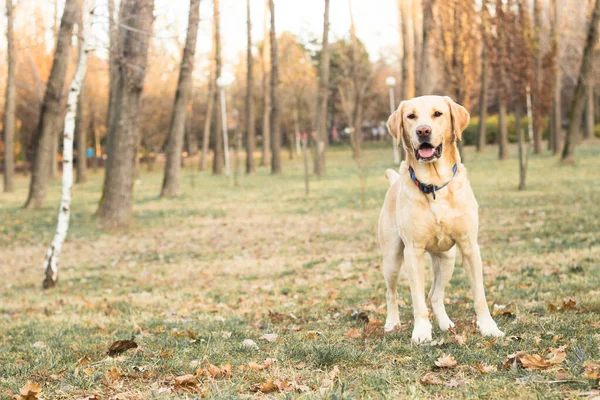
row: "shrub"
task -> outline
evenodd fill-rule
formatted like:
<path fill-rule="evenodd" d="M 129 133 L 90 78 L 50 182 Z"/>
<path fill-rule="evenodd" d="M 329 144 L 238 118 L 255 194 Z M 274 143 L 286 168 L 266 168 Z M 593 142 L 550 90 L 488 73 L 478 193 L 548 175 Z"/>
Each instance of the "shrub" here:
<path fill-rule="evenodd" d="M 479 126 L 479 116 L 472 116 L 469 124 L 463 133 L 463 143 L 466 145 L 474 145 L 477 143 L 477 139 Z M 486 143 L 489 144 L 497 143 L 497 138 L 499 133 L 498 126 L 498 115 L 491 115 L 486 120 Z M 508 139 L 509 143 L 516 143 L 517 139 L 515 118 L 513 114 L 509 114 L 507 117 Z M 521 126 L 524 131 L 525 136 L 527 137 L 528 121 L 527 117 L 523 117 L 521 120 Z M 545 139 L 548 134 L 548 125 L 546 120 L 543 120 L 543 135 Z"/>

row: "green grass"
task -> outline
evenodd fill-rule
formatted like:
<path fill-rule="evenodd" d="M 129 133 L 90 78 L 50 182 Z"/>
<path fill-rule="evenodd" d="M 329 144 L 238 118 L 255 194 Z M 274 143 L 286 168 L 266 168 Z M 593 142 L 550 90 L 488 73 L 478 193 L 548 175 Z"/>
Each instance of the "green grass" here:
<path fill-rule="evenodd" d="M 159 199 L 160 172 L 143 173 L 136 187 L 133 228 L 108 233 L 97 227 L 93 216 L 100 194 L 102 175 L 92 173 L 89 182 L 75 187 L 71 230 L 60 261 L 60 285 L 51 291 L 41 290 L 43 256 L 53 234 L 60 189 L 60 182 L 52 182 L 45 209 L 30 211 L 20 209 L 27 195 L 27 179 L 19 178 L 15 194 L 0 194 L 0 333 L 0 398 L 11 398 L 28 380 L 40 384 L 45 398 L 76 399 L 95 394 L 98 398 L 189 398 L 194 391 L 210 398 L 253 397 L 252 387 L 268 380 L 298 384 L 306 391 L 268 395 L 283 398 L 537 398 L 562 399 L 599 389 L 599 382 L 583 377 L 584 363 L 600 359 L 600 145 L 589 144 L 579 147 L 575 166 L 563 166 L 548 153 L 530 158 L 527 191 L 517 191 L 518 165 L 516 158 L 500 162 L 493 147 L 480 155 L 467 147 L 465 160 L 480 207 L 480 239 L 489 304 L 514 305 L 514 314 L 495 317 L 508 336 L 493 344 L 475 331 L 468 283 L 459 261 L 447 295 L 447 311 L 467 340 L 461 347 L 450 334 L 434 329 L 434 345 L 411 345 L 412 311 L 407 283 L 403 279 L 398 290 L 402 328 L 386 336 L 378 324 L 385 318 L 385 290 L 375 232 L 378 213 L 387 187 L 383 172 L 390 166 L 391 149 L 378 144 L 365 149 L 365 209 L 361 202 L 359 174 L 347 148 L 332 148 L 327 155 L 327 176 L 311 179 L 311 195 L 305 198 L 301 160 L 283 162 L 284 175 L 272 177 L 265 168 L 252 177 L 243 176 L 238 188 L 229 179 L 185 169 L 180 197 L 167 200 Z M 519 350 L 546 356 L 548 349 L 566 345 L 567 360 L 547 371 L 501 368 L 506 356 Z M 232 364 L 232 376 L 213 380 L 203 378 L 195 389 L 187 391 L 176 388 L 173 379 L 210 364 L 221 365 Z M 105 354 L 112 341 L 133 337 L 140 347 L 113 359 Z M 438 369 L 434 363 L 444 352 L 459 361 L 454 369 Z M 460 386 L 423 385 L 418 381 L 428 373 Z M 273 357 L 277 362 L 264 371 L 254 371 L 241 366 Z M 559 305 L 570 297 L 577 302 L 577 310 L 549 311 L 548 303 Z M 474 368 L 479 362 L 498 367 L 494 373 L 480 374 Z M 115 366 L 122 375 L 115 381 L 106 380 L 105 373 Z M 278 333 L 274 343 L 259 339 L 264 333 Z M 258 349 L 241 345 L 246 338 L 256 341 Z M 369 327 L 356 314 L 362 311 L 372 321 Z M 319 390 L 331 376 L 332 388 Z"/>

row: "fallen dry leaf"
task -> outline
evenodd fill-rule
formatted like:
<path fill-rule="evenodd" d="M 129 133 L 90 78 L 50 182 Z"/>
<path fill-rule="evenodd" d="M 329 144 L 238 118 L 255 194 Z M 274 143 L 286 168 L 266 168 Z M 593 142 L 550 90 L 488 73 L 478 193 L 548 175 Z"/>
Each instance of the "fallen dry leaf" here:
<path fill-rule="evenodd" d="M 448 368 L 455 367 L 458 363 L 454 358 L 452 355 L 449 355 L 443 354 L 435 361 L 435 365 L 441 368 Z"/>
<path fill-rule="evenodd" d="M 516 314 L 516 307 L 514 304 L 502 305 L 494 304 L 492 314 L 492 316 L 500 316 L 504 315 L 508 316 L 512 316 Z"/>
<path fill-rule="evenodd" d="M 314 331 L 309 331 L 307 334 L 307 339 L 310 340 L 315 340 L 318 336 L 318 332 Z"/>
<path fill-rule="evenodd" d="M 20 389 L 19 394 L 13 396 L 13 400 L 37 400 L 41 393 L 41 389 L 39 384 L 35 382 L 27 381 L 25 385 Z"/>
<path fill-rule="evenodd" d="M 182 387 L 186 387 L 195 386 L 198 382 L 197 378 L 195 375 L 191 374 L 185 374 L 187 375 L 180 376 L 175 378 L 175 386 Z"/>
<path fill-rule="evenodd" d="M 565 360 L 566 356 L 565 350 L 566 346 L 564 346 L 557 348 L 551 348 L 550 357 L 544 358 L 537 354 L 528 354 L 524 352 L 519 352 L 509 355 L 503 364 L 504 367 L 515 367 L 519 364 L 529 370 L 539 370 L 546 369 L 554 365 L 561 363 Z"/>
<path fill-rule="evenodd" d="M 209 363 L 208 367 L 201 369 L 196 370 L 196 376 L 205 376 L 214 379 L 228 378 L 232 376 L 232 368 L 229 362 L 224 365 L 219 367 Z"/>
<path fill-rule="evenodd" d="M 467 339 L 466 336 L 467 335 L 461 335 L 457 333 L 455 329 L 451 327 L 449 330 L 452 334 L 457 343 L 462 346 L 462 345 L 466 344 Z"/>
<path fill-rule="evenodd" d="M 260 364 L 256 362 L 252 361 L 247 364 L 243 367 L 256 371 L 264 370 L 270 367 L 275 361 L 275 359 L 267 358 L 261 363 Z"/>
<path fill-rule="evenodd" d="M 136 342 L 131 339 L 132 340 L 122 340 L 116 341 L 110 345 L 107 354 L 112 357 L 121 354 L 126 351 L 130 349 L 137 348 L 138 346 Z"/>
<path fill-rule="evenodd" d="M 464 385 L 464 380 L 458 380 L 453 378 L 449 380 L 445 382 L 444 381 L 444 386 L 448 387 L 449 388 L 456 388 Z"/>
<path fill-rule="evenodd" d="M 278 335 L 274 333 L 270 333 L 272 334 L 266 334 L 262 335 L 259 339 L 264 340 L 270 343 L 272 343 L 276 341 L 278 337 Z"/>
<path fill-rule="evenodd" d="M 439 377 L 432 373 L 427 373 L 419 379 L 419 383 L 424 386 L 431 385 L 441 385 L 444 383 L 443 382 Z"/>
<path fill-rule="evenodd" d="M 122 375 L 120 371 L 114 366 L 106 372 L 104 376 L 109 383 L 112 383 L 118 380 L 121 376 Z M 88 375 L 86 371 L 86 375 L 90 376 Z"/>
<path fill-rule="evenodd" d="M 598 379 L 600 379 L 600 362 L 591 361 L 584 364 L 584 371 L 583 376 L 587 379 L 593 380 Z"/>
<path fill-rule="evenodd" d="M 562 302 L 561 308 L 561 311 L 570 310 L 576 310 L 577 308 L 577 303 L 574 299 L 570 298 Z"/>
<path fill-rule="evenodd" d="M 244 341 L 243 339 L 242 345 L 246 347 L 251 347 L 257 349 L 258 349 L 258 346 L 256 342 L 250 339 L 245 339 Z"/>
<path fill-rule="evenodd" d="M 497 371 L 497 367 L 493 365 L 490 366 L 484 363 L 479 363 L 475 365 L 475 367 L 479 373 L 484 374 L 485 374 Z"/>
<path fill-rule="evenodd" d="M 577 301 L 571 298 L 568 298 L 562 302 L 561 306 L 559 307 L 551 303 L 547 303 L 547 309 L 550 311 L 562 311 L 573 310 L 577 310 Z"/>
<path fill-rule="evenodd" d="M 279 392 L 280 390 L 279 386 L 274 383 L 272 377 L 270 377 L 266 382 L 253 386 L 250 390 L 254 392 L 260 392 L 266 394 L 270 393 Z"/>
<path fill-rule="evenodd" d="M 349 338 L 355 339 L 359 339 L 362 338 L 362 330 L 358 328 L 351 328 L 346 332 L 345 336 Z"/>

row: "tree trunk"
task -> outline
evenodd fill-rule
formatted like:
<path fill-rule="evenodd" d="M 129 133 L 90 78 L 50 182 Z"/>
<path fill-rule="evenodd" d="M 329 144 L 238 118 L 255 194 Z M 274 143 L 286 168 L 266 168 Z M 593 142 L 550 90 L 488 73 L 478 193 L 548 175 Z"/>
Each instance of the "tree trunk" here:
<path fill-rule="evenodd" d="M 329 34 L 329 0 L 324 0 L 324 22 L 322 42 L 322 48 L 319 69 L 319 79 L 317 93 L 317 100 L 315 122 L 315 129 L 316 135 L 314 143 L 314 172 L 318 177 L 325 173 L 325 148 L 327 140 L 327 109 L 329 86 L 330 53 L 328 40 Z"/>
<path fill-rule="evenodd" d="M 206 113 L 206 117 L 204 123 L 201 159 L 199 169 L 202 171 L 207 170 L 209 148 L 211 133 L 211 126 L 213 115 L 214 101 L 215 97 L 214 90 L 214 78 L 210 77 L 208 96 L 208 101 Z"/>
<path fill-rule="evenodd" d="M 85 85 L 85 81 L 83 81 L 77 101 L 77 110 L 75 122 L 75 140 L 77 143 L 77 158 L 76 179 L 76 183 L 80 184 L 86 182 L 86 173 L 87 165 L 86 161 L 87 135 L 86 129 L 88 128 L 87 119 L 87 103 Z"/>
<path fill-rule="evenodd" d="M 115 21 L 115 0 L 108 0 L 109 32 L 109 47 L 108 51 L 109 61 L 109 86 L 108 103 L 105 126 L 106 128 L 106 153 L 108 158 L 110 156 L 109 151 L 113 148 L 112 143 L 116 120 L 117 113 L 115 109 L 117 100 L 116 98 L 118 89 L 119 77 L 118 62 L 119 48 L 119 30 L 118 21 Z M 106 178 L 103 183 L 102 193 L 100 203 L 103 204 L 106 194 Z M 96 150 L 102 149 L 99 145 L 99 138 L 96 134 Z M 95 155 L 96 159 L 100 156 L 97 151 Z"/>
<path fill-rule="evenodd" d="M 199 151 L 196 131 L 194 127 L 192 118 L 194 114 L 194 101 L 195 99 L 194 90 L 192 90 L 190 101 L 188 102 L 186 119 L 185 124 L 185 138 L 189 155 L 191 157 L 195 156 Z"/>
<path fill-rule="evenodd" d="M 65 121 L 65 129 L 63 135 L 63 161 L 62 196 L 59 210 L 56 234 L 46 254 L 43 266 L 45 278 L 42 286 L 47 289 L 56 285 L 58 278 L 58 262 L 62 247 L 68 231 L 70 216 L 71 194 L 73 183 L 73 143 L 75 127 L 76 114 L 80 112 L 78 105 L 84 103 L 79 99 L 84 83 L 87 70 L 87 36 L 91 30 L 93 13 L 92 11 L 85 22 L 85 27 L 80 25 L 81 33 L 78 65 L 69 91 Z M 93 10 L 93 0 L 90 5 L 90 11 Z M 88 10 L 81 9 L 82 14 Z M 81 8 L 85 7 L 85 0 Z"/>
<path fill-rule="evenodd" d="M 552 118 L 551 144 L 553 153 L 556 154 L 560 151 L 560 147 L 562 142 L 562 118 L 561 95 L 561 69 L 559 64 L 560 44 L 560 14 L 562 11 L 557 4 L 562 0 L 552 0 L 553 17 L 551 38 L 554 43 L 555 49 L 555 57 L 554 61 L 555 69 L 553 98 L 551 118 Z"/>
<path fill-rule="evenodd" d="M 429 64 L 430 42 L 430 33 L 434 30 L 433 7 L 436 0 L 423 0 L 423 22 L 422 39 L 421 62 L 418 75 L 417 96 L 421 96 L 430 93 L 431 89 L 429 80 L 430 74 Z"/>
<path fill-rule="evenodd" d="M 271 146 L 270 141 L 271 138 L 270 125 L 271 101 L 269 83 L 270 79 L 270 52 L 269 15 L 270 5 L 269 0 L 265 0 L 264 19 L 264 25 L 263 29 L 264 35 L 262 53 L 262 85 L 263 95 L 262 148 L 262 152 L 260 164 L 262 166 L 268 165 L 271 156 L 270 151 Z"/>
<path fill-rule="evenodd" d="M 499 127 L 498 131 L 499 137 L 498 136 L 499 154 L 499 160 L 506 160 L 508 157 L 508 137 L 506 117 L 506 101 L 499 96 Z"/>
<path fill-rule="evenodd" d="M 62 111 L 61 103 L 69 59 L 73 26 L 76 22 L 77 0 L 66 0 L 64 12 L 62 18 L 52 67 L 48 81 L 41 109 L 37 131 L 34 138 L 35 150 L 29 193 L 25 208 L 37 208 L 42 206 L 46 195 L 51 160 L 54 147 L 55 131 L 60 128 Z"/>
<path fill-rule="evenodd" d="M 14 147 L 15 125 L 16 93 L 16 58 L 14 42 L 14 21 L 12 0 L 6 0 L 6 6 L 7 26 L 6 30 L 7 40 L 7 63 L 8 71 L 5 96 L 3 131 L 4 157 L 4 165 L 3 188 L 4 192 L 14 192 Z"/>
<path fill-rule="evenodd" d="M 122 0 L 119 20 L 124 21 L 129 21 L 127 26 L 119 26 L 118 65 L 118 76 L 113 129 L 106 165 L 105 184 L 105 195 L 99 205 L 98 215 L 103 226 L 109 228 L 127 225 L 130 221 L 133 207 L 133 193 L 137 152 L 136 146 L 138 141 L 138 119 L 140 112 L 140 101 L 143 88 L 147 64 L 149 44 L 154 20 L 153 14 L 154 0 Z"/>
<path fill-rule="evenodd" d="M 481 64 L 481 82 L 479 102 L 480 111 L 479 114 L 478 139 L 476 149 L 478 153 L 484 150 L 486 145 L 486 126 L 488 102 L 488 91 L 489 69 L 488 53 L 487 20 L 486 6 L 483 4 L 481 13 L 482 25 L 482 41 Z"/>
<path fill-rule="evenodd" d="M 224 145 L 222 133 L 223 127 L 221 111 L 221 107 L 219 107 L 222 91 L 218 89 L 218 87 L 216 83 L 222 72 L 221 50 L 220 31 L 220 0 L 213 0 L 214 18 L 214 36 L 215 64 L 214 87 L 215 89 L 213 101 L 213 106 L 216 112 L 214 112 L 215 121 L 214 138 L 214 153 L 212 170 L 214 175 L 219 175 L 223 173 L 224 157 Z"/>
<path fill-rule="evenodd" d="M 528 159 L 528 143 L 525 139 L 523 130 L 521 126 L 521 117 L 522 115 L 521 102 L 517 95 L 514 104 L 516 131 L 518 139 L 519 170 L 519 181 L 518 190 L 525 190 L 526 186 L 526 178 Z"/>
<path fill-rule="evenodd" d="M 270 15 L 271 27 L 270 31 L 271 53 L 271 77 L 270 81 L 271 107 L 270 125 L 271 135 L 271 174 L 277 174 L 281 173 L 281 162 L 280 158 L 281 144 L 280 104 L 279 95 L 279 87 L 277 42 L 275 26 L 275 11 L 274 0 L 270 0 Z"/>
<path fill-rule="evenodd" d="M 417 71 L 422 65 L 422 44 L 423 35 L 422 18 L 418 19 L 423 10 L 423 7 L 420 1 L 428 1 L 426 0 L 412 0 L 411 11 L 413 30 L 414 67 L 414 78 L 415 96 L 418 96 L 421 91 L 419 77 Z"/>
<path fill-rule="evenodd" d="M 414 36 L 413 21 L 411 17 L 412 0 L 398 0 L 399 2 L 398 8 L 405 7 L 402 11 L 403 19 L 403 45 L 404 49 L 403 64 L 403 77 L 402 82 L 403 86 L 402 95 L 402 100 L 407 100 L 415 97 L 415 77 L 414 54 Z"/>
<path fill-rule="evenodd" d="M 542 28 L 541 15 L 542 9 L 541 0 L 533 0 L 534 34 L 533 44 L 534 52 L 534 92 L 532 97 L 533 101 L 533 118 L 534 130 L 533 134 L 534 140 L 534 150 L 535 154 L 540 154 L 542 151 L 542 104 L 541 96 L 542 92 L 542 56 L 540 36 L 540 32 Z"/>
<path fill-rule="evenodd" d="M 245 117 L 246 121 L 246 133 L 247 137 L 246 144 L 246 174 L 255 173 L 255 163 L 254 159 L 255 143 L 255 120 L 254 113 L 253 90 L 253 58 L 252 54 L 251 17 L 250 0 L 247 0 L 247 76 L 246 99 Z"/>
<path fill-rule="evenodd" d="M 569 110 L 569 126 L 566 134 L 564 146 L 562 154 L 562 161 L 568 163 L 574 163 L 574 151 L 577 138 L 577 133 L 581 125 L 581 120 L 586 100 L 585 96 L 586 84 L 591 79 L 590 75 L 593 67 L 594 51 L 594 46 L 598 43 L 599 35 L 598 23 L 600 19 L 600 0 L 596 0 L 590 24 L 583 54 L 583 58 L 574 97 Z"/>
<path fill-rule="evenodd" d="M 594 136 L 594 128 L 595 124 L 594 115 L 595 110 L 594 103 L 594 78 L 587 82 L 586 89 L 586 100 L 585 121 L 584 138 L 586 139 L 590 138 Z"/>
<path fill-rule="evenodd" d="M 351 63 L 350 67 L 351 71 L 352 86 L 354 93 L 352 120 L 350 122 L 352 126 L 351 140 L 353 159 L 356 161 L 360 159 L 361 152 L 362 130 L 361 132 L 362 120 L 362 99 L 360 87 L 362 86 L 358 74 L 358 46 L 352 8 L 352 0 L 349 0 L 350 23 L 351 51 Z"/>
<path fill-rule="evenodd" d="M 87 103 L 85 87 L 85 77 L 82 83 L 77 101 L 77 112 L 75 118 L 74 138 L 77 146 L 76 183 L 84 183 L 86 180 L 86 170 L 87 166 L 86 159 L 87 136 L 86 131 L 87 127 Z M 84 11 L 83 6 L 79 9 L 78 18 L 78 54 L 81 54 L 84 40 L 83 36 L 83 25 Z"/>
<path fill-rule="evenodd" d="M 183 150 L 185 127 L 188 106 L 192 89 L 192 77 L 194 66 L 196 43 L 199 21 L 200 20 L 199 13 L 200 0 L 190 0 L 190 5 L 186 43 L 183 52 L 177 89 L 171 117 L 166 162 L 161 193 L 161 197 L 169 197 L 178 195 L 181 178 L 181 154 Z"/>

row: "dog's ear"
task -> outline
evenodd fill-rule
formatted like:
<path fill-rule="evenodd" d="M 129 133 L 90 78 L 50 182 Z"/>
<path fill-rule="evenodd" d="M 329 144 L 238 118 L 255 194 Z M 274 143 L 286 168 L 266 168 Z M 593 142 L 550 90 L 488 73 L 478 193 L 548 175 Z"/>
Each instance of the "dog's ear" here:
<path fill-rule="evenodd" d="M 466 128 L 469 124 L 470 116 L 469 112 L 462 106 L 455 102 L 451 97 L 445 96 L 444 99 L 448 103 L 450 110 L 452 126 L 453 131 L 459 141 L 462 140 L 462 133 Z"/>
<path fill-rule="evenodd" d="M 389 118 L 387 122 L 387 127 L 390 134 L 393 137 L 397 140 L 397 145 L 399 148 L 402 144 L 403 126 L 402 110 L 404 102 L 401 102 L 398 108 Z"/>

